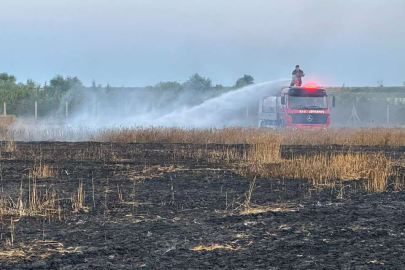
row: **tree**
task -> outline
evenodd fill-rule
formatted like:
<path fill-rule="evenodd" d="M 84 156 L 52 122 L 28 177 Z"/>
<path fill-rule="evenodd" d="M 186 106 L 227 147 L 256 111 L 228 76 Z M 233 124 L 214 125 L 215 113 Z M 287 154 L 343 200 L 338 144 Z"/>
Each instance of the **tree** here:
<path fill-rule="evenodd" d="M 3 72 L 5 73 L 0 73 L 0 81 L 3 82 L 10 82 L 15 83 L 16 81 L 16 77 L 13 75 L 8 75 L 10 74 Z"/>
<path fill-rule="evenodd" d="M 224 86 L 222 84 L 219 84 L 215 85 L 215 87 L 216 90 L 220 90 L 224 89 Z"/>
<path fill-rule="evenodd" d="M 49 85 L 44 86 L 42 95 L 41 100 L 44 101 L 44 105 L 40 107 L 43 112 L 47 112 L 58 109 L 60 105 L 62 100 L 67 101 L 74 107 L 74 103 L 78 103 L 82 101 L 81 99 L 83 86 L 82 82 L 76 77 L 71 77 L 69 76 L 65 78 L 60 75 L 56 75 L 50 80 Z"/>
<path fill-rule="evenodd" d="M 71 89 L 74 88 L 83 87 L 83 85 L 81 81 L 76 77 L 71 77 L 69 76 L 65 78 L 63 76 L 59 75 L 55 75 L 55 77 L 50 80 L 49 85 L 48 87 L 54 90 L 61 92 L 66 92 Z"/>
<path fill-rule="evenodd" d="M 160 91 L 179 91 L 181 89 L 182 85 L 179 83 L 175 81 L 170 81 L 166 82 L 160 82 L 156 84 L 153 88 Z"/>
<path fill-rule="evenodd" d="M 196 73 L 189 78 L 189 80 L 184 83 L 183 84 L 183 88 L 192 90 L 201 91 L 207 90 L 212 88 L 212 82 L 209 78 L 205 78 Z"/>
<path fill-rule="evenodd" d="M 26 101 L 30 99 L 35 96 L 38 96 L 40 86 L 31 79 L 27 80 L 26 84 L 22 83 L 16 83 L 16 78 L 14 75 L 10 75 L 6 73 L 0 73 L 0 104 L 6 102 L 7 106 L 7 110 L 8 114 L 18 114 L 27 110 L 28 106 Z"/>
<path fill-rule="evenodd" d="M 248 75 L 244 75 L 244 76 L 238 79 L 235 84 L 235 88 L 239 88 L 244 87 L 248 85 L 250 85 L 254 83 L 254 78 L 252 76 Z"/>
<path fill-rule="evenodd" d="M 59 102 L 62 96 L 66 94 L 70 89 L 75 90 L 83 87 L 83 85 L 81 81 L 76 77 L 71 77 L 69 76 L 65 78 L 60 75 L 56 75 L 50 80 L 49 85 L 44 85 L 44 93 L 47 98 L 51 100 L 57 101 Z"/>

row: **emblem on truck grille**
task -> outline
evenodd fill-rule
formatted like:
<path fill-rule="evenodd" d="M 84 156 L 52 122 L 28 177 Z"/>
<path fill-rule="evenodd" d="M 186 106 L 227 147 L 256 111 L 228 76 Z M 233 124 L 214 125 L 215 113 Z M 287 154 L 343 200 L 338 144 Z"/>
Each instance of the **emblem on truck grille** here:
<path fill-rule="evenodd" d="M 312 122 L 313 120 L 313 116 L 311 115 L 307 115 L 307 117 L 306 118 L 308 122 Z"/>

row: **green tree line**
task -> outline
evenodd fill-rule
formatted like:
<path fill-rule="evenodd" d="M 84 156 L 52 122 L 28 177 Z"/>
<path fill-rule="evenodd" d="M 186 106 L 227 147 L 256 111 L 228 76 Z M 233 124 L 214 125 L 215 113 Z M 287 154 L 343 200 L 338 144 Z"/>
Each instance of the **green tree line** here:
<path fill-rule="evenodd" d="M 40 116 L 61 114 L 60 108 L 64 101 L 69 101 L 69 110 L 73 110 L 83 102 L 85 91 L 94 91 L 114 94 L 114 89 L 132 89 L 121 87 L 112 87 L 109 83 L 104 87 L 93 80 L 91 87 L 84 86 L 80 79 L 76 77 L 56 75 L 48 82 L 42 85 L 30 79 L 23 83 L 21 82 L 17 83 L 17 78 L 13 75 L 4 72 L 0 74 L 0 107 L 5 101 L 7 105 L 7 114 L 22 116 L 33 116 L 35 100 L 38 104 L 38 115 Z M 212 80 L 196 73 L 190 76 L 188 80 L 182 83 L 175 81 L 170 81 L 160 82 L 153 86 L 148 86 L 144 88 L 151 91 L 176 93 L 187 92 L 194 92 L 198 94 L 210 93 L 212 95 L 216 95 L 228 91 L 240 88 L 254 83 L 254 78 L 249 75 L 245 75 L 237 80 L 233 86 L 213 85 Z"/>

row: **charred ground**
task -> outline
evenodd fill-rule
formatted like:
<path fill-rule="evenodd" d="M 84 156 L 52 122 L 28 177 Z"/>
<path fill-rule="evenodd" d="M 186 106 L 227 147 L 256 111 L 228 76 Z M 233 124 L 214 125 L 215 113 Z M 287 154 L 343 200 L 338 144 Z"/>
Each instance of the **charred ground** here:
<path fill-rule="evenodd" d="M 345 181 L 343 188 L 314 188 L 306 179 L 257 179 L 250 203 L 251 209 L 245 209 L 244 205 L 251 180 L 237 173 L 232 162 L 214 162 L 203 155 L 208 151 L 215 153 L 227 151 L 230 145 L 171 144 L 69 143 L 39 142 L 35 143 L 23 143 L 1 148 L 1 198 L 4 205 L 11 200 L 16 204 L 19 196 L 27 209 L 24 215 L 3 211 L 1 221 L 0 261 L 1 269 L 47 268 L 52 269 L 182 269 L 236 268 L 297 269 L 399 269 L 405 267 L 402 255 L 405 249 L 405 192 L 367 193 L 361 187 L 362 180 Z M 404 147 L 346 147 L 336 146 L 283 146 L 282 155 L 287 158 L 299 154 L 311 154 L 319 152 L 382 152 L 396 159 L 403 158 Z M 28 212 L 34 181 L 40 202 L 51 189 L 57 196 L 59 211 L 47 210 L 46 200 L 36 211 Z M 32 176 L 46 165 L 53 173 Z M 241 151 L 249 146 L 237 145 L 232 148 Z M 84 195 L 82 203 L 78 204 L 78 193 Z"/>

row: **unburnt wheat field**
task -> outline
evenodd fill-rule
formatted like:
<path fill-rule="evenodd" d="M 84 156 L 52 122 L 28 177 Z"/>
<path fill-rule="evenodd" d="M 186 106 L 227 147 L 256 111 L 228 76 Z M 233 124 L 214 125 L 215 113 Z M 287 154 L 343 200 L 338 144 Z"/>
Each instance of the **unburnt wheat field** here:
<path fill-rule="evenodd" d="M 403 269 L 405 265 L 405 191 L 405 128 L 347 129 L 334 129 L 322 131 L 279 131 L 238 128 L 209 129 L 143 128 L 89 130 L 85 129 L 20 127 L 12 130 L 1 129 L 0 169 L 0 269 L 239 269 Z"/>

